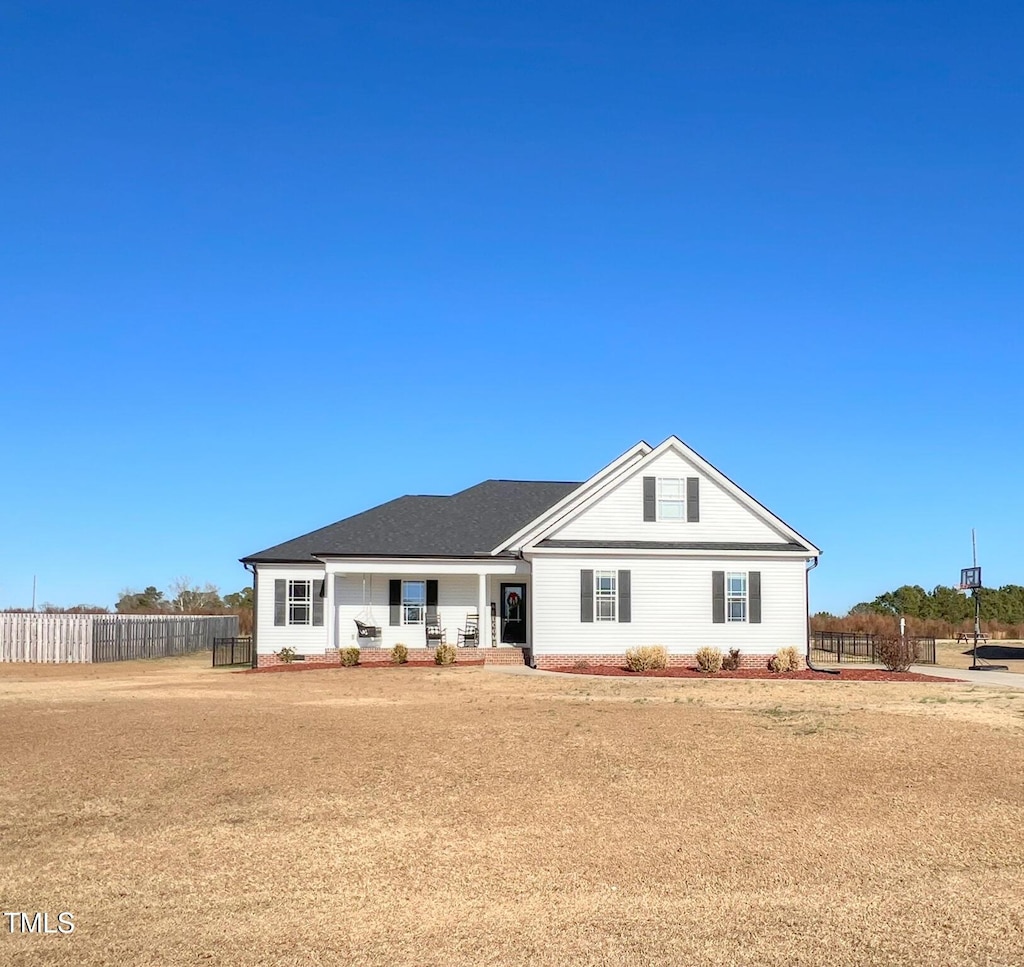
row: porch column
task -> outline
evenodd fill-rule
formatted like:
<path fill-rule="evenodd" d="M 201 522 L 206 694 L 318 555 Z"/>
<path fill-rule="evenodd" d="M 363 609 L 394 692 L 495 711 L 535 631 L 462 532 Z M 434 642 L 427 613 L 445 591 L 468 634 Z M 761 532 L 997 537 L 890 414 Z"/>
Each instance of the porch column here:
<path fill-rule="evenodd" d="M 337 625 L 335 603 L 335 575 L 328 571 L 325 575 L 324 621 L 326 632 L 327 649 L 330 650 L 338 647 L 337 640 Z"/>
<path fill-rule="evenodd" d="M 479 576 L 479 631 L 480 647 L 490 647 L 491 643 L 490 636 L 491 629 L 490 608 L 488 597 L 487 585 L 488 575 L 482 572 Z"/>

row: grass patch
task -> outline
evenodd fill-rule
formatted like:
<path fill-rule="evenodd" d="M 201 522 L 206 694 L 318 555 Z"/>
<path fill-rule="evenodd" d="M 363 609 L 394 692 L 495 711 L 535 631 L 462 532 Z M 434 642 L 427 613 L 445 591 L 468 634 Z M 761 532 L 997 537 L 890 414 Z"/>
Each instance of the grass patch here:
<path fill-rule="evenodd" d="M 190 659 L 116 666 L 0 667 L 0 732 L 6 741 L 0 870 L 5 909 L 74 911 L 78 928 L 71 937 L 0 936 L 4 962 L 56 965 L 206 963 L 237 966 L 343 963 L 366 967 L 463 967 L 512 963 L 641 967 L 664 963 L 865 967 L 878 963 L 947 965 L 1024 963 L 1019 897 L 1024 886 L 1024 833 L 1018 811 L 1024 795 L 1024 723 L 1012 696 L 940 685 L 652 680 L 589 682 L 583 697 L 566 679 L 496 675 L 476 668 L 408 669 L 399 674 L 223 675 Z"/>

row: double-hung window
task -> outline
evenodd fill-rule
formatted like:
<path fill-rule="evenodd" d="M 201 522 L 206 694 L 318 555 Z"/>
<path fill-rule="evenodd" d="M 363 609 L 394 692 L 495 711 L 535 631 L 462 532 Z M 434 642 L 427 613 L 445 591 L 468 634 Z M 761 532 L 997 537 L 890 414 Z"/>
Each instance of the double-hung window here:
<path fill-rule="evenodd" d="M 617 573 L 613 570 L 594 570 L 594 618 L 598 621 L 616 621 L 617 581 Z"/>
<path fill-rule="evenodd" d="M 402 625 L 409 625 L 423 624 L 425 617 L 426 595 L 426 581 L 402 581 Z"/>
<path fill-rule="evenodd" d="M 748 618 L 748 577 L 746 572 L 730 572 L 725 575 L 726 593 L 726 618 L 728 622 L 746 622 Z"/>
<path fill-rule="evenodd" d="M 312 582 L 308 580 L 289 580 L 287 594 L 288 625 L 310 625 L 312 621 Z"/>
<path fill-rule="evenodd" d="M 685 478 L 659 477 L 657 481 L 657 519 L 667 521 L 671 520 L 686 521 L 686 483 Z"/>

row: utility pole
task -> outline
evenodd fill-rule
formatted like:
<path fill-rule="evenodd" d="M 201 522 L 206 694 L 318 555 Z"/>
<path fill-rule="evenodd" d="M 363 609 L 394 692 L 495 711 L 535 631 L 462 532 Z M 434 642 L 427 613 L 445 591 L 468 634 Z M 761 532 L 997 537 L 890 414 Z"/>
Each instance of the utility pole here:
<path fill-rule="evenodd" d="M 34 614 L 36 607 L 36 575 L 33 575 L 32 596 L 32 602 L 31 609 Z"/>

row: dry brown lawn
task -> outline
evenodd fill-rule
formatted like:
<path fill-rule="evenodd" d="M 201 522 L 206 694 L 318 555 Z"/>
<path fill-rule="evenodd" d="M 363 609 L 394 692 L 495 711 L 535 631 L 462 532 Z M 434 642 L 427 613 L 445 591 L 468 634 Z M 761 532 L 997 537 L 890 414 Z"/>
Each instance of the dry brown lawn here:
<path fill-rule="evenodd" d="M 0 667 L 0 731 L 4 746 L 0 802 L 0 901 L 6 911 L 73 911 L 77 930 L 70 936 L 10 935 L 0 918 L 0 963 L 18 965 L 547 965 L 1019 965 L 1024 963 L 1024 693 L 960 685 L 602 679 L 510 676 L 477 669 L 339 670 L 247 676 L 209 668 L 195 658 L 116 666 Z"/>
<path fill-rule="evenodd" d="M 983 658 L 988 655 L 988 662 L 1006 665 L 1011 673 L 1024 674 L 1024 641 L 1016 640 L 998 640 L 979 645 L 979 655 Z M 966 644 L 952 640 L 937 640 L 936 645 L 936 661 L 938 665 L 952 668 L 967 669 L 973 663 L 972 644 Z"/>

